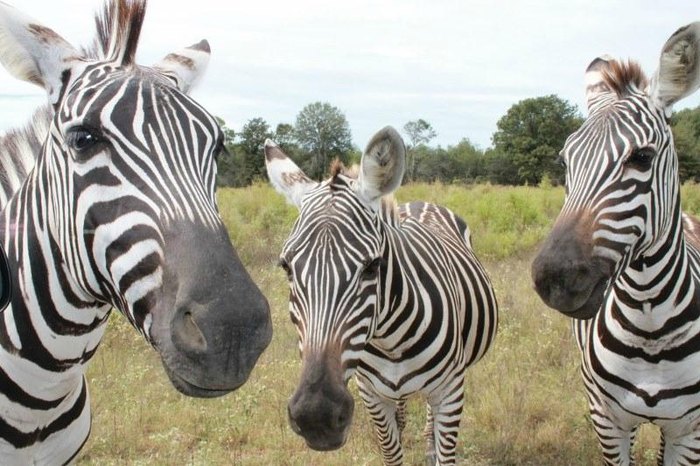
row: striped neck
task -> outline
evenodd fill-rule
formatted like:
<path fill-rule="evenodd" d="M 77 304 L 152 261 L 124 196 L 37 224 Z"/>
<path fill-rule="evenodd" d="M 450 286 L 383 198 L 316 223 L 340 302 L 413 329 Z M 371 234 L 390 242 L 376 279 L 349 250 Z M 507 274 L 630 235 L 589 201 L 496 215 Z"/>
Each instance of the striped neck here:
<path fill-rule="evenodd" d="M 39 166 L 6 207 L 0 228 L 5 231 L 5 247 L 14 279 L 12 304 L 3 312 L 7 315 L 2 321 L 0 344 L 8 353 L 18 354 L 31 365 L 51 373 L 51 380 L 58 378 L 70 379 L 75 384 L 82 375 L 82 368 L 77 371 L 68 369 L 85 364 L 96 351 L 104 331 L 111 306 L 96 301 L 83 290 L 69 271 L 66 261 L 61 252 L 62 248 L 51 234 L 46 213 L 50 206 L 42 204 L 41 199 L 50 198 L 43 191 L 46 185 Z"/>
<path fill-rule="evenodd" d="M 605 310 L 607 314 L 622 315 L 637 327 L 652 332 L 668 328 L 670 318 L 685 313 L 687 309 L 695 303 L 695 284 L 683 231 L 683 224 L 681 218 L 680 199 L 677 199 L 670 228 L 652 245 L 641 255 L 632 260 L 628 266 L 623 270 L 613 286 L 614 300 L 608 299 Z"/>

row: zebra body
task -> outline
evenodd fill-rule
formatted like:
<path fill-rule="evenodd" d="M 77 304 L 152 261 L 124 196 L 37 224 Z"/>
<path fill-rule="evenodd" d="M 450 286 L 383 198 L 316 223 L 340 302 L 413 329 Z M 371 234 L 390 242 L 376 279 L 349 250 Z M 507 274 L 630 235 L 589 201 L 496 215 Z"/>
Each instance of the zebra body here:
<path fill-rule="evenodd" d="M 426 428 L 429 461 L 452 465 L 464 397 L 465 368 L 479 360 L 491 345 L 497 327 L 497 306 L 491 283 L 472 250 L 467 225 L 449 210 L 429 203 L 415 202 L 396 208 L 393 201 L 381 198 L 398 187 L 403 174 L 404 146 L 399 134 L 389 127 L 374 135 L 363 156 L 358 179 L 335 167 L 332 178 L 319 184 L 310 180 L 271 142 L 266 143 L 266 163 L 272 184 L 300 207 L 300 215 L 282 250 L 281 261 L 290 278 L 290 313 L 299 333 L 303 367 L 300 383 L 289 404 L 290 423 L 312 449 L 323 450 L 339 448 L 344 443 L 352 420 L 353 401 L 345 385 L 354 373 L 360 393 L 374 423 L 385 464 L 402 464 L 401 430 L 405 424 L 404 408 L 407 397 L 420 393 L 427 399 L 428 421 Z"/>
<path fill-rule="evenodd" d="M 114 0 L 97 19 L 98 38 L 92 52 L 78 52 L 57 34 L 4 4 L 0 4 L 0 60 L 14 76 L 45 87 L 52 109 L 40 115 L 32 132 L 9 135 L 25 142 L 4 147 L 2 167 L 21 167 L 2 184 L 6 196 L 21 182 L 0 213 L 0 228 L 13 279 L 12 304 L 0 315 L 0 464 L 64 464 L 74 458 L 90 433 L 90 406 L 84 371 L 101 340 L 112 307 L 122 313 L 160 354 L 165 370 L 175 388 L 188 396 L 207 397 L 224 395 L 243 384 L 272 335 L 268 304 L 241 265 L 217 212 L 214 194 L 217 156 L 224 137 L 214 118 L 185 94 L 208 61 L 209 47 L 205 41 L 170 55 L 151 68 L 135 65 L 134 56 L 145 9 L 145 1 Z M 42 140 L 31 171 L 24 176 L 24 169 L 32 164 L 26 148 L 36 148 Z M 42 134 L 45 119 L 50 123 Z"/>
<path fill-rule="evenodd" d="M 649 81 L 635 63 L 621 63 L 604 56 L 593 61 L 586 72 L 589 116 L 580 129 L 569 137 L 561 155 L 567 167 L 567 198 L 554 227 L 533 264 L 532 271 L 536 289 L 546 303 L 574 319 L 574 331 L 582 357 L 582 373 L 593 424 L 607 464 L 622 465 L 632 464 L 631 450 L 638 425 L 648 421 L 660 426 L 662 437 L 659 465 L 700 464 L 700 315 L 698 285 L 700 278 L 700 246 L 696 220 L 681 211 L 678 163 L 668 119 L 672 104 L 700 87 L 700 38 L 700 23 L 694 23 L 677 31 L 663 47 L 658 73 Z"/>

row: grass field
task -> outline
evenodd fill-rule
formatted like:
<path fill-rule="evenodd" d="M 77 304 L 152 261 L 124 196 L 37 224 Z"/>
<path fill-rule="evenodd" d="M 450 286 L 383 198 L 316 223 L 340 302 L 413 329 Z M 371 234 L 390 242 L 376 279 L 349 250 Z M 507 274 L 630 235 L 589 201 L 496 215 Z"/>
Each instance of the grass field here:
<path fill-rule="evenodd" d="M 300 369 L 295 332 L 287 316 L 287 291 L 284 273 L 275 267 L 279 251 L 297 212 L 264 184 L 238 190 L 225 189 L 218 193 L 222 214 L 241 257 L 270 302 L 274 329 L 273 341 L 261 359 L 249 382 L 239 391 L 219 399 L 203 400 L 182 397 L 170 386 L 156 355 L 120 315 L 113 314 L 104 340 L 88 371 L 93 407 L 92 435 L 78 459 L 77 464 L 197 465 L 381 465 L 369 419 L 357 398 L 353 429 L 347 444 L 339 451 L 328 453 L 311 452 L 287 425 L 286 404 L 294 390 Z M 529 264 L 562 204 L 563 190 L 556 188 L 509 188 L 489 186 L 470 187 L 418 184 L 404 187 L 396 194 L 399 201 L 418 199 L 436 201 L 458 212 L 471 226 L 474 246 L 493 280 L 500 306 L 500 325 L 495 344 L 485 358 L 468 372 L 466 388 L 467 400 L 458 443 L 458 463 L 466 465 L 597 465 L 602 462 L 590 424 L 578 370 L 578 356 L 567 319 L 544 306 L 531 288 Z M 409 404 L 408 424 L 405 433 L 406 465 L 423 464 L 422 432 L 425 414 L 421 399 Z M 658 433 L 650 425 L 641 430 L 636 450 L 637 464 L 652 465 L 658 443 Z M 683 193 L 686 210 L 700 212 L 700 188 L 688 184 Z"/>

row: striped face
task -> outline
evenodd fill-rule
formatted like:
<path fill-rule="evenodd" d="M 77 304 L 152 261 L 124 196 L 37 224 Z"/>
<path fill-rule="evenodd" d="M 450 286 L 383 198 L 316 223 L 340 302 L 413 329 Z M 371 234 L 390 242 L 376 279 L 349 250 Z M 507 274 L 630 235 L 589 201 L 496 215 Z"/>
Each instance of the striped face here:
<path fill-rule="evenodd" d="M 76 79 L 59 104 L 52 123 L 42 166 L 47 179 L 49 198 L 61 200 L 48 210 L 52 234 L 65 249 L 71 274 L 78 278 L 81 288 L 100 301 L 112 303 L 154 344 L 152 305 L 164 282 L 167 241 L 176 235 L 167 230 L 197 228 L 204 235 L 218 232 L 222 227 L 217 213 L 214 194 L 216 167 L 215 160 L 223 145 L 222 133 L 212 117 L 194 101 L 182 93 L 165 77 L 151 70 L 98 63 L 87 67 L 82 76 Z"/>
<path fill-rule="evenodd" d="M 378 299 L 377 295 L 382 259 L 382 237 L 376 225 L 376 213 L 361 202 L 353 188 L 355 181 L 339 174 L 332 179 L 309 191 L 304 200 L 300 214 L 283 248 L 279 263 L 288 274 L 290 290 L 290 313 L 292 321 L 298 330 L 301 355 L 330 352 L 340 356 L 340 369 L 346 383 L 357 363 L 357 359 L 371 335 Z"/>
<path fill-rule="evenodd" d="M 363 155 L 358 180 L 347 176 L 336 166 L 330 179 L 322 183 L 313 183 L 274 143 L 268 142 L 265 149 L 268 174 L 273 185 L 299 207 L 300 214 L 281 252 L 280 264 L 288 275 L 290 291 L 290 315 L 299 335 L 299 344 L 303 365 L 299 385 L 288 406 L 290 424 L 294 431 L 305 438 L 308 446 L 317 450 L 333 450 L 343 445 L 351 425 L 354 403 L 346 385 L 358 364 L 366 344 L 372 337 L 380 305 L 379 291 L 386 277 L 386 243 L 380 225 L 381 196 L 390 193 L 400 185 L 403 173 L 405 150 L 401 138 L 393 128 L 384 128 L 373 137 Z"/>
<path fill-rule="evenodd" d="M 186 94 L 205 67 L 211 50 L 205 41 L 170 55 L 153 67 L 141 67 L 133 61 L 146 3 L 114 0 L 99 20 L 96 50 L 83 55 L 48 28 L 38 26 L 7 7 L 3 14 L 17 17 L 17 40 L 28 43 L 10 53 L 0 46 L 0 59 L 28 53 L 24 62 L 4 62 L 16 76 L 46 87 L 54 113 L 49 132 L 35 169 L 20 193 L 37 192 L 28 202 L 18 195 L 10 207 L 22 210 L 21 202 L 36 203 L 36 238 L 50 243 L 46 269 L 54 267 L 66 272 L 66 288 L 54 302 L 69 301 L 75 308 L 118 308 L 160 353 L 165 369 L 177 389 L 192 396 L 218 396 L 238 387 L 246 380 L 256 360 L 271 339 L 271 323 L 267 302 L 240 262 L 219 215 L 215 195 L 216 158 L 223 149 L 223 133 L 212 116 Z"/>
<path fill-rule="evenodd" d="M 653 248 L 657 239 L 663 238 L 668 231 L 677 205 L 677 160 L 672 144 L 671 129 L 663 113 L 652 106 L 647 96 L 639 91 L 606 104 L 590 115 L 581 128 L 569 137 L 561 154 L 561 160 L 565 164 L 567 195 L 558 223 L 573 222 L 581 223 L 575 231 L 592 244 L 592 256 L 606 262 L 611 270 L 616 270 L 627 256 L 631 260 Z"/>
<path fill-rule="evenodd" d="M 660 90 L 666 89 L 663 67 L 650 83 L 635 63 L 626 64 L 600 57 L 592 62 L 587 72 L 589 116 L 580 129 L 569 137 L 561 154 L 561 159 L 566 166 L 566 200 L 553 229 L 531 267 L 536 289 L 545 303 L 567 315 L 578 318 L 592 318 L 602 305 L 607 288 L 628 266 L 668 246 L 670 241 L 677 241 L 680 215 L 678 164 L 668 120 L 669 104 L 660 105 Z"/>

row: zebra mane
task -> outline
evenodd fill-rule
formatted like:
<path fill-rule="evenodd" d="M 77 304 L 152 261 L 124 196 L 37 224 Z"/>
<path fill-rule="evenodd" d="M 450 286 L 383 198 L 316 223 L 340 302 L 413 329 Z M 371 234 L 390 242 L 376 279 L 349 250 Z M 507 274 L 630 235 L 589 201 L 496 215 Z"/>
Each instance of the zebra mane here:
<path fill-rule="evenodd" d="M 85 51 L 88 56 L 93 58 L 113 60 L 125 66 L 133 65 L 145 14 L 147 0 L 110 0 L 105 5 L 103 11 L 95 16 L 97 34 L 92 46 Z"/>
<path fill-rule="evenodd" d="M 41 105 L 34 113 L 27 126 L 10 129 L 0 136 L 0 211 L 4 208 L 7 202 L 19 188 L 34 166 L 49 129 L 52 113 L 50 105 Z"/>
<path fill-rule="evenodd" d="M 339 175 L 357 181 L 359 174 L 359 164 L 354 164 L 350 167 L 347 167 L 337 158 L 332 161 L 330 168 L 331 180 L 331 186 L 339 182 L 346 185 L 347 181 L 339 179 Z M 397 203 L 393 193 L 381 197 L 381 206 L 379 213 L 383 220 L 392 225 L 398 225 L 400 222 Z"/>
<path fill-rule="evenodd" d="M 611 91 L 615 92 L 619 98 L 625 97 L 634 91 L 643 90 L 648 84 L 648 79 L 638 63 L 629 59 L 627 62 L 615 60 L 610 60 L 607 67 L 602 69 L 602 79 Z"/>
<path fill-rule="evenodd" d="M 340 174 L 353 179 L 357 179 L 359 175 L 359 167 L 357 164 L 353 164 L 350 168 L 346 167 L 340 159 L 336 158 L 331 162 L 330 169 L 330 173 L 333 178 Z"/>

